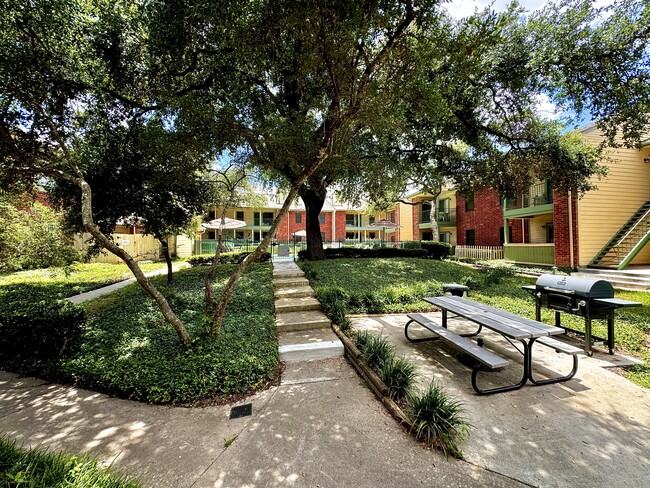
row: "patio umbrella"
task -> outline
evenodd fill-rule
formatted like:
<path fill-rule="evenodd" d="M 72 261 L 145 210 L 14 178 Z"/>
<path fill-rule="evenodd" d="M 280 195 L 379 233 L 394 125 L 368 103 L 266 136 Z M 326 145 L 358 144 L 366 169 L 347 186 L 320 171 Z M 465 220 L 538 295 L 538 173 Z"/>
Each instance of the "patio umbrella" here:
<path fill-rule="evenodd" d="M 306 230 L 300 230 L 292 234 L 295 236 L 300 237 L 305 237 L 306 235 Z"/>
<path fill-rule="evenodd" d="M 383 232 L 383 237 L 385 237 L 385 234 L 386 228 L 397 228 L 401 227 L 401 226 L 389 220 L 378 220 L 368 225 L 372 227 L 382 228 Z"/>
<path fill-rule="evenodd" d="M 210 221 L 206 223 L 202 223 L 201 226 L 206 229 L 234 229 L 242 227 L 247 225 L 246 222 L 239 220 L 229 218 L 225 218 L 222 227 L 222 219 L 215 219 Z"/>

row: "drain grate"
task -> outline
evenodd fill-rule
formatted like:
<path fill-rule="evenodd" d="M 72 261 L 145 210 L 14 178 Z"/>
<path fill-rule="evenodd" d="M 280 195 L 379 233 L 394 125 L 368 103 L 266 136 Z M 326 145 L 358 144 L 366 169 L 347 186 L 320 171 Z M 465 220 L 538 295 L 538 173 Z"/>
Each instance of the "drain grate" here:
<path fill-rule="evenodd" d="M 230 412 L 229 419 L 234 419 L 248 416 L 252 415 L 252 405 L 251 403 L 245 404 L 237 406 L 232 408 Z"/>

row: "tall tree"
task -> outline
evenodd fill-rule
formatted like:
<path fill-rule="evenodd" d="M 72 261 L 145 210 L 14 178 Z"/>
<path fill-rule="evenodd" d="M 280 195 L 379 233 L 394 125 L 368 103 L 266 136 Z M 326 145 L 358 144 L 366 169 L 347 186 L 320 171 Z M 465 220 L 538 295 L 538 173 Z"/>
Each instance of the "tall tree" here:
<path fill-rule="evenodd" d="M 0 17 L 0 52 L 0 181 L 7 186 L 28 186 L 43 178 L 69 182 L 79 188 L 83 226 L 101 246 L 122 259 L 133 273 L 137 281 L 158 305 L 165 319 L 174 328 L 184 346 L 189 346 L 190 338 L 184 325 L 171 308 L 165 298 L 144 275 L 135 260 L 103 233 L 94 220 L 93 190 L 85 175 L 83 144 L 89 130 L 108 125 L 112 131 L 128 125 L 130 120 L 142 115 L 149 100 L 138 92 L 147 64 L 142 62 L 143 37 L 135 17 L 139 11 L 138 3 L 116 4 L 99 0 L 95 2 L 60 0 L 53 2 L 43 0 L 26 3 L 14 1 L 3 2 Z M 109 81 L 118 78 L 126 89 L 119 95 Z"/>

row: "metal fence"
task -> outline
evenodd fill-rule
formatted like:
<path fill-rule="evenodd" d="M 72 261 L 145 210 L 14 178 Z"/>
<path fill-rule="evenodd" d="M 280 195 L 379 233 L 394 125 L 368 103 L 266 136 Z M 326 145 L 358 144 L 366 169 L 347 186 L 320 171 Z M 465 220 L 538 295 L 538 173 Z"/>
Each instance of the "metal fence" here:
<path fill-rule="evenodd" d="M 403 249 L 407 248 L 414 249 L 420 248 L 420 241 L 389 241 L 377 239 L 368 239 L 363 241 L 347 239 L 343 239 L 336 241 L 323 241 L 324 248 L 354 247 L 363 249 L 382 248 L 386 247 Z M 273 240 L 268 250 L 271 254 L 273 261 L 293 261 L 297 259 L 299 252 L 307 247 L 306 240 Z M 500 260 L 504 259 L 503 247 L 477 246 L 452 246 L 452 256 L 486 260 Z M 253 252 L 261 241 L 247 240 L 238 240 L 228 239 L 223 242 L 225 252 Z M 194 254 L 214 254 L 216 247 L 217 241 L 205 239 L 194 241 Z"/>

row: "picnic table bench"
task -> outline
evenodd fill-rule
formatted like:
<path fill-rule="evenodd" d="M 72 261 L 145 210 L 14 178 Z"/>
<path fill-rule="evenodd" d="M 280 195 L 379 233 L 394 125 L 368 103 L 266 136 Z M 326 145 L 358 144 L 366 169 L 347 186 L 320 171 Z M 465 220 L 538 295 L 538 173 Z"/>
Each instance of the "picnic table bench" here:
<path fill-rule="evenodd" d="M 546 324 L 457 296 L 449 297 L 432 297 L 423 299 L 442 310 L 442 324 L 438 324 L 431 319 L 421 314 L 408 314 L 409 320 L 405 326 L 405 337 L 412 342 L 430 341 L 440 339 L 469 355 L 475 360 L 471 379 L 473 388 L 478 394 L 483 395 L 519 389 L 529 381 L 534 385 L 541 385 L 566 381 L 574 377 L 578 367 L 578 354 L 583 350 L 549 336 L 564 334 L 564 329 Z M 492 371 L 500 370 L 509 364 L 507 360 L 483 348 L 468 338 L 478 335 L 484 327 L 499 333 L 523 355 L 523 375 L 517 383 L 486 389 L 479 388 L 477 379 L 478 373 L 483 370 Z M 573 356 L 573 367 L 569 374 L 546 379 L 536 379 L 533 374 L 533 346 L 537 342 L 556 351 Z M 456 334 L 448 329 L 449 312 L 479 325 L 477 331 L 469 334 Z M 417 324 L 433 333 L 434 337 L 422 338 L 413 338 L 408 335 L 409 326 Z M 522 349 L 517 348 L 513 341 L 519 341 L 522 345 Z"/>

